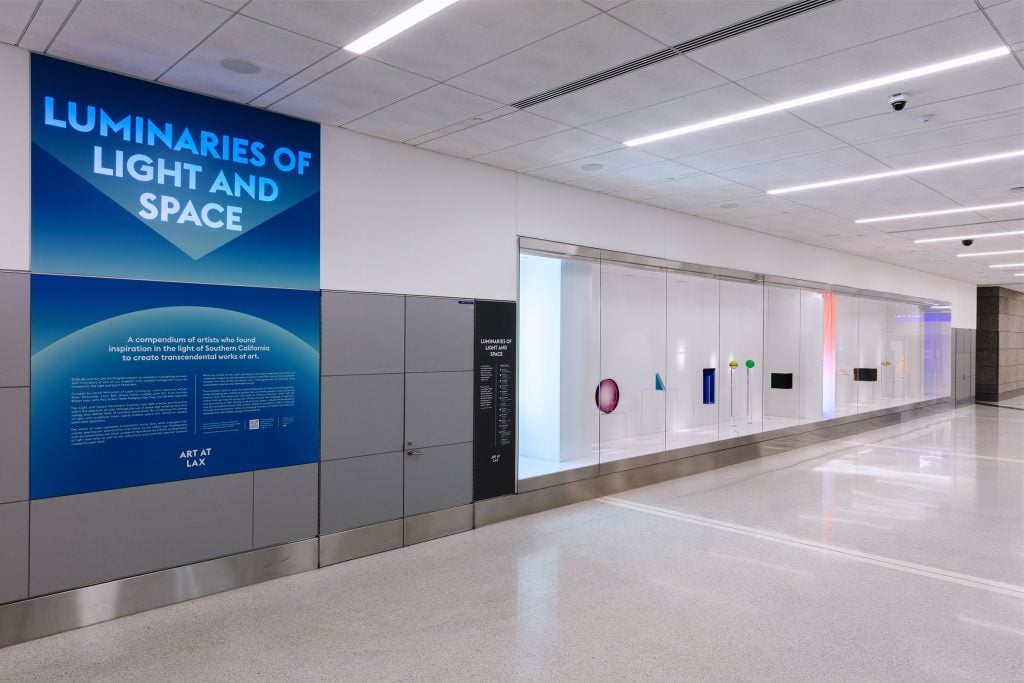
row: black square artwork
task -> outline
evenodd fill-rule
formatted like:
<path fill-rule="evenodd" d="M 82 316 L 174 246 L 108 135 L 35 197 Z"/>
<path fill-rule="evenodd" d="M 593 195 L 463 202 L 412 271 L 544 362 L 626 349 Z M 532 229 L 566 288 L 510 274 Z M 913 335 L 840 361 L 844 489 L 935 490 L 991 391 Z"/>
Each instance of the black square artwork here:
<path fill-rule="evenodd" d="M 877 382 L 877 368 L 854 368 L 854 381 L 873 382 Z"/>
<path fill-rule="evenodd" d="M 770 380 L 772 389 L 793 389 L 793 373 L 771 373 L 771 378 Z"/>

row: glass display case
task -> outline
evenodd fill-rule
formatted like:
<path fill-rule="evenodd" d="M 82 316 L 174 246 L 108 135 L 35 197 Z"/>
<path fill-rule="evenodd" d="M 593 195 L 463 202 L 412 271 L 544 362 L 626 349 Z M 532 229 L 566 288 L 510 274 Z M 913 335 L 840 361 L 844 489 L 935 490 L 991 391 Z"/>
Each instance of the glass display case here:
<path fill-rule="evenodd" d="M 600 425 L 600 460 L 604 462 L 664 451 L 666 447 L 666 273 L 664 269 L 605 262 L 601 266 L 601 347 L 600 352 L 602 381 L 609 380 L 617 387 L 617 405 L 599 405 Z"/>
<path fill-rule="evenodd" d="M 871 296 L 786 280 L 698 271 L 700 267 L 609 254 L 595 249 L 573 248 L 566 254 L 524 249 L 520 255 L 519 318 L 519 478 L 525 480 L 579 469 L 581 476 L 593 476 L 601 464 L 874 411 L 950 395 L 950 308 L 886 295 Z"/>
<path fill-rule="evenodd" d="M 719 281 L 711 277 L 670 271 L 667 275 L 667 347 L 666 386 L 667 416 L 667 449 L 673 449 L 719 440 L 720 393 L 718 385 L 719 377 Z"/>

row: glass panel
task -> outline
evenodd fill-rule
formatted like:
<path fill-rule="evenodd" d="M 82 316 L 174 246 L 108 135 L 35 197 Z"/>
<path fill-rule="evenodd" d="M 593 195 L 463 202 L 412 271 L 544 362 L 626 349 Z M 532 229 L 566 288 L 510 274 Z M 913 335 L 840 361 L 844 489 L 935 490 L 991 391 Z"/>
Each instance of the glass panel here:
<path fill-rule="evenodd" d="M 666 383 L 666 275 L 665 270 L 605 262 L 601 266 L 601 384 L 598 388 L 598 401 L 600 409 L 600 456 L 602 462 L 665 451 Z"/>
<path fill-rule="evenodd" d="M 854 371 L 858 366 L 858 297 L 839 294 L 833 294 L 835 306 L 835 399 L 834 418 L 857 414 L 857 392 Z"/>
<path fill-rule="evenodd" d="M 765 289 L 765 387 L 764 394 L 765 406 L 763 422 L 765 431 L 778 429 L 823 419 L 824 298 L 820 292 L 768 285 Z"/>
<path fill-rule="evenodd" d="M 667 309 L 668 355 L 666 383 L 667 417 L 667 448 L 672 449 L 718 440 L 719 396 L 718 352 L 719 344 L 719 284 L 716 279 L 686 274 L 668 273 Z"/>
<path fill-rule="evenodd" d="M 724 280 L 720 282 L 720 362 L 719 369 L 722 405 L 719 432 L 721 439 L 762 431 L 762 379 L 763 371 L 764 297 L 763 286 L 759 283 L 747 283 Z"/>
<path fill-rule="evenodd" d="M 951 395 L 952 350 L 951 311 L 947 308 L 926 307 L 924 311 L 924 399 L 944 398 Z"/>
<path fill-rule="evenodd" d="M 887 301 L 862 297 L 859 300 L 859 330 L 858 369 L 854 376 L 858 399 L 858 412 L 867 412 L 877 410 L 886 406 L 883 402 L 883 393 L 887 393 L 891 402 L 892 387 L 884 387 L 884 378 L 880 372 L 884 367 L 882 363 L 886 355 L 886 340 L 891 328 L 889 317 L 891 312 Z"/>
<path fill-rule="evenodd" d="M 587 261 L 524 253 L 520 255 L 519 338 L 519 478 L 523 479 L 598 463 L 598 413 L 594 398 L 594 388 L 599 380 L 600 272 L 597 264 Z"/>

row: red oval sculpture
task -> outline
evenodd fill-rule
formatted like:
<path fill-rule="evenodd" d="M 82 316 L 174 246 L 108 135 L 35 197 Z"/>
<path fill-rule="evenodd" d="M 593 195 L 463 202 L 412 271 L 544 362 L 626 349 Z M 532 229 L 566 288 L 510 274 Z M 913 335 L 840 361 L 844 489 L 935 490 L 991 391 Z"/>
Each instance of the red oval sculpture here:
<path fill-rule="evenodd" d="M 599 409 L 602 413 L 609 414 L 615 410 L 619 401 L 619 388 L 616 382 L 611 378 L 600 380 L 595 393 L 595 401 Z"/>

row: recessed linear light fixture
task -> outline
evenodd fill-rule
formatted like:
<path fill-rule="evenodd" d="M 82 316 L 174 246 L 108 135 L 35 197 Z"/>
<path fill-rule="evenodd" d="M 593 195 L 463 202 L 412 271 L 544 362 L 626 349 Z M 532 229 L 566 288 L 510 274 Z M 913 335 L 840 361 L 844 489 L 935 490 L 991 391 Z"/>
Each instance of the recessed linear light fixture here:
<path fill-rule="evenodd" d="M 1024 267 L 1024 263 L 1012 263 L 1008 264 L 997 264 L 988 266 L 990 269 L 1003 268 L 1009 268 Z"/>
<path fill-rule="evenodd" d="M 767 190 L 767 194 L 775 195 L 827 187 L 847 184 L 902 175 L 907 175 L 992 161 L 1016 157 L 1024 156 L 1024 149 L 1009 152 L 929 165 L 872 174 L 851 177 L 796 186 Z"/>
<path fill-rule="evenodd" d="M 423 0 L 355 40 L 344 47 L 345 50 L 359 54 L 364 53 L 455 3 L 458 0 Z"/>
<path fill-rule="evenodd" d="M 1005 236 L 1024 235 L 1024 230 L 1019 231 L 1006 231 L 994 233 L 990 233 L 967 235 L 952 237 L 930 238 L 914 240 L 914 244 L 931 243 L 954 241 L 973 240 L 985 238 L 1001 237 Z"/>
<path fill-rule="evenodd" d="M 933 310 L 951 310 L 953 306 L 949 305 L 934 305 L 930 307 Z"/>
<path fill-rule="evenodd" d="M 625 146 L 636 146 L 691 133 L 789 109 L 870 89 L 902 82 L 911 79 L 976 63 L 1008 54 L 1010 50 L 1006 45 L 996 48 L 900 72 L 890 74 L 813 94 L 688 125 L 653 134 L 624 141 Z"/>
<path fill-rule="evenodd" d="M 924 217 L 961 213 L 1019 206 L 1024 206 L 1024 201 L 966 207 L 960 208 L 926 212 L 859 219 L 853 222 L 859 224 Z"/>
<path fill-rule="evenodd" d="M 956 254 L 957 258 L 979 257 L 1007 255 L 1014 254 L 1024 254 L 1024 249 L 1018 249 L 1016 250 L 1011 250 L 987 252 L 968 253 Z"/>

